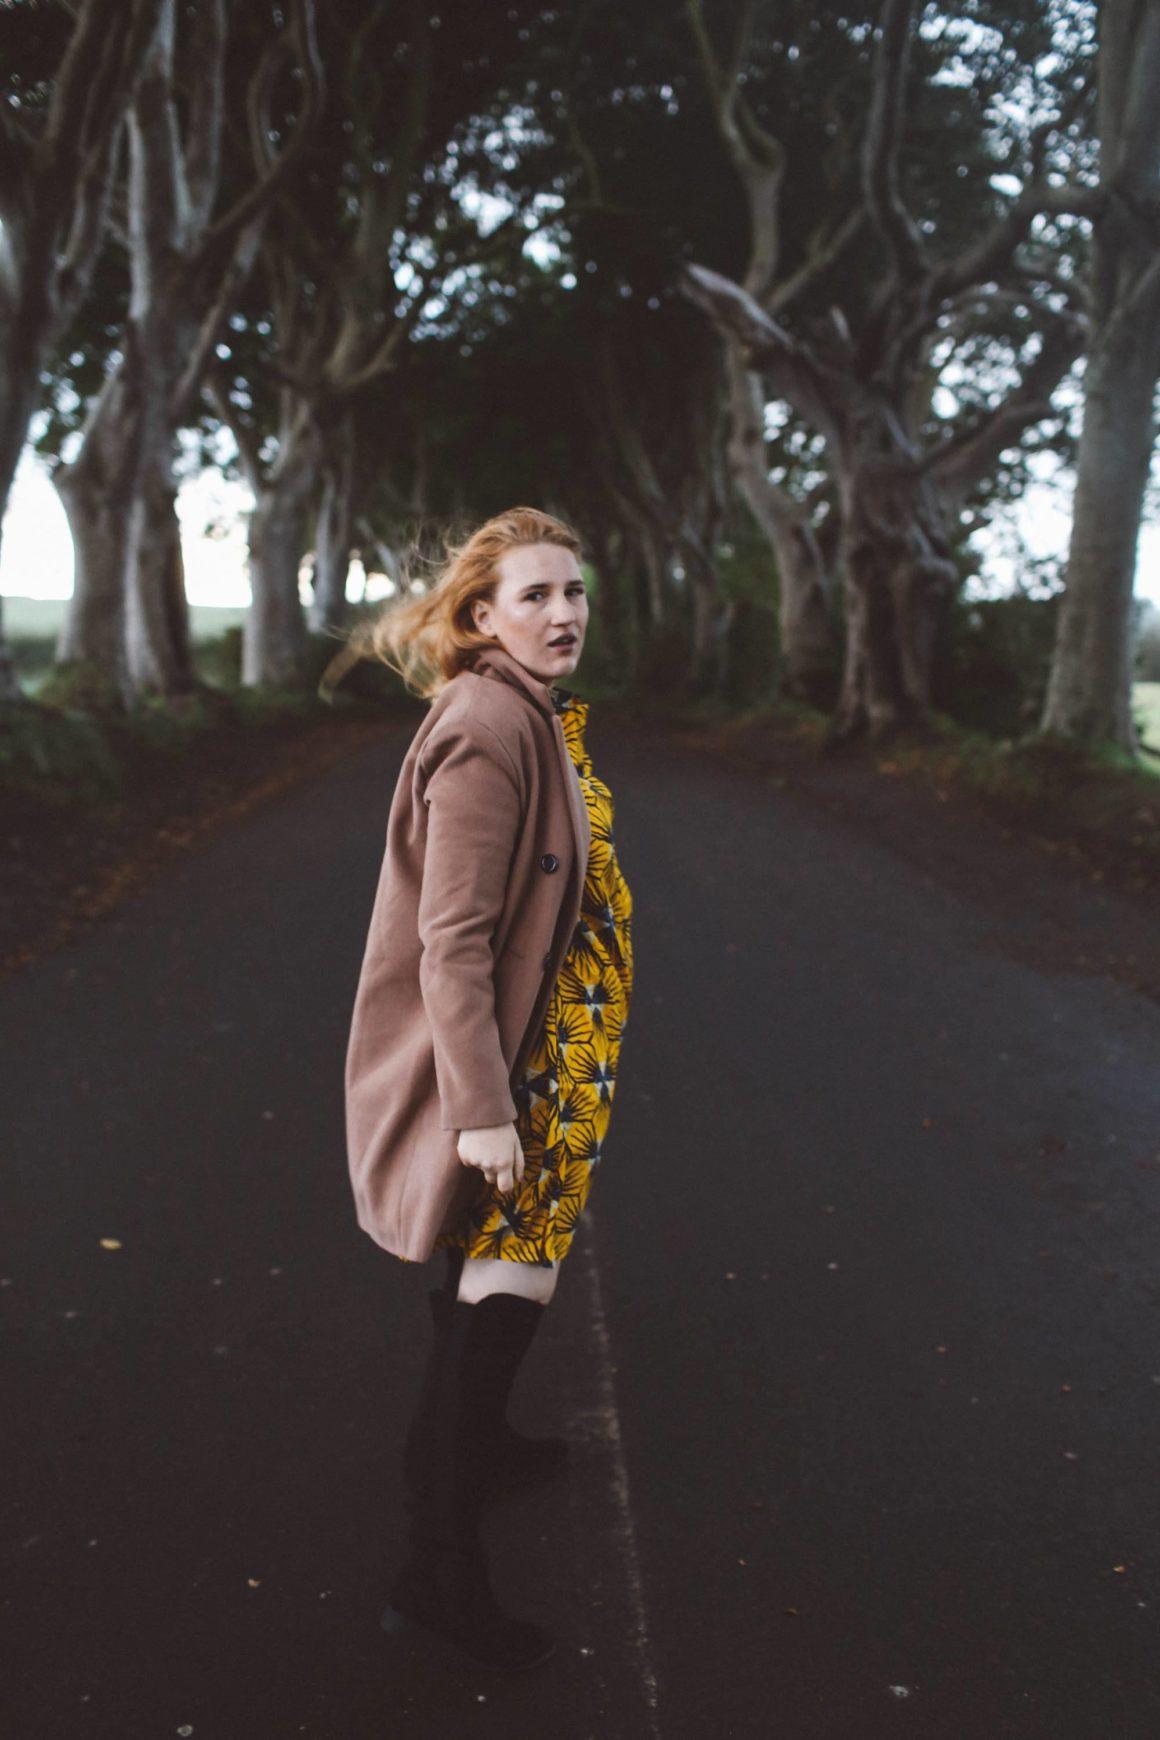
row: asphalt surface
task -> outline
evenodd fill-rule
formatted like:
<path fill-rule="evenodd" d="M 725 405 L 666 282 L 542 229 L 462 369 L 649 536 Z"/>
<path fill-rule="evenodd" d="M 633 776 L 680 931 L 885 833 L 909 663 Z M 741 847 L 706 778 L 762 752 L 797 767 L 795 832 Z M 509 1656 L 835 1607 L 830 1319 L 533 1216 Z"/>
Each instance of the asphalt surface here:
<path fill-rule="evenodd" d="M 379 1740 L 380 1736 L 660 1740 L 713 1737 L 1144 1740 L 1160 1734 L 1160 1004 L 1109 976 L 1053 966 L 1027 947 L 1040 908 L 1032 858 L 1013 843 L 988 848 L 1012 899 L 1004 916 L 848 819 L 651 733 L 616 738 L 593 710 L 589 745 L 616 798 L 618 851 L 635 897 L 636 982 L 611 1130 L 588 1210 L 515 1394 L 516 1424 L 574 1435 L 575 1476 L 492 1516 L 493 1581 L 507 1605 L 553 1625 L 559 1651 L 534 1674 L 503 1679 L 431 1650 L 402 1650 L 377 1627 L 403 1524 L 397 1462 L 427 1330 L 425 1287 L 441 1270 L 399 1264 L 356 1228 L 342 1141 L 341 1062 L 391 793 L 408 732 L 398 726 L 209 841 L 84 936 L 0 985 L 5 1066 L 0 1294 L 5 1329 L 2 1739 Z M 1129 917 L 1112 896 L 1079 906 L 1093 944 Z"/>

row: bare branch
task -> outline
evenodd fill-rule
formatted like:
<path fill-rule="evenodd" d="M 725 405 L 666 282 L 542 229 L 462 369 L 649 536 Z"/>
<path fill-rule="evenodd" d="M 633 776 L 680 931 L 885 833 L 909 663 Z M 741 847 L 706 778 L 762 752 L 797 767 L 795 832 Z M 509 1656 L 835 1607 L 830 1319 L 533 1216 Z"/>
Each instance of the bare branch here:
<path fill-rule="evenodd" d="M 209 230 L 204 247 L 206 252 L 231 249 L 235 237 L 260 211 L 265 209 L 301 155 L 322 108 L 325 87 L 323 66 L 316 38 L 314 0 L 292 0 L 292 17 L 287 36 L 294 46 L 303 81 L 302 101 L 288 141 L 276 158 L 271 155 L 269 145 L 269 103 L 274 72 L 272 61 L 259 75 L 257 92 L 251 92 L 251 105 L 257 119 L 252 134 L 260 150 L 258 178 Z"/>
<path fill-rule="evenodd" d="M 980 420 L 975 420 L 933 446 L 919 460 L 916 470 L 932 472 L 945 496 L 961 498 L 972 485 L 991 470 L 1005 448 L 1012 446 L 1027 427 L 1057 414 L 1050 397 L 1082 352 L 1087 338 L 1087 323 L 1070 314 L 1056 317 L 1044 335 L 1039 352 L 1004 399 Z"/>
<path fill-rule="evenodd" d="M 10 222 L 19 209 L 21 192 L 26 186 L 36 160 L 38 137 L 35 131 L 24 125 L 19 113 L 6 103 L 0 103 L 0 217 Z"/>
<path fill-rule="evenodd" d="M 129 113 L 130 171 L 129 218 L 135 301 L 146 300 L 149 280 L 181 231 L 185 208 L 185 184 L 171 91 L 176 27 L 175 0 L 162 0 L 157 23 L 144 64 L 140 84 Z"/>
<path fill-rule="evenodd" d="M 708 314 L 718 329 L 738 340 L 749 354 L 749 365 L 767 371 L 776 390 L 827 438 L 837 437 L 841 423 L 841 410 L 817 357 L 800 344 L 739 285 L 703 266 L 685 263 L 678 275 L 678 289 Z"/>
<path fill-rule="evenodd" d="M 1027 235 L 1035 218 L 1040 214 L 1098 216 L 1106 204 L 1106 195 L 1098 189 L 1075 186 L 1053 186 L 1031 182 L 1023 188 L 1007 211 L 977 243 L 961 252 L 956 258 L 934 267 L 931 279 L 931 299 L 940 301 L 966 287 L 998 277 L 1007 268 L 1016 249 Z"/>
<path fill-rule="evenodd" d="M 597 208 L 603 207 L 605 198 L 598 160 L 585 140 L 577 117 L 574 90 L 581 39 L 586 17 L 586 9 L 578 7 L 569 37 L 565 58 L 566 70 L 560 82 L 566 93 L 563 110 L 564 119 L 570 141 L 581 167 L 584 183 L 588 191 L 582 203 L 590 203 Z"/>
<path fill-rule="evenodd" d="M 119 120 L 117 125 L 108 129 L 100 145 L 89 152 L 74 200 L 70 227 L 61 255 L 57 278 L 57 324 L 62 327 L 73 318 L 87 293 L 96 259 L 108 225 L 113 189 L 118 177 L 124 128 Z"/>
<path fill-rule="evenodd" d="M 1095 70 L 1090 67 L 1071 89 L 1058 114 L 1039 123 L 1030 136 L 1024 169 L 1024 184 L 1006 212 L 974 244 L 962 250 L 958 256 L 933 268 L 931 303 L 938 302 L 964 288 L 997 277 L 1009 267 L 1018 246 L 1025 239 L 1037 215 L 1097 218 L 1106 207 L 1107 192 L 1097 187 L 1076 183 L 1053 184 L 1047 180 L 1046 158 L 1048 141 L 1053 133 L 1064 130 L 1076 119 L 1090 95 Z"/>
<path fill-rule="evenodd" d="M 173 426 L 179 428 L 190 412 L 207 371 L 212 364 L 221 332 L 230 313 L 237 305 L 239 293 L 249 276 L 258 252 L 262 223 L 260 217 L 238 236 L 234 254 L 226 271 L 222 274 L 214 301 L 203 319 L 195 342 L 171 399 L 170 413 Z"/>
<path fill-rule="evenodd" d="M 216 414 L 232 434 L 238 449 L 240 465 L 244 476 L 255 497 L 259 496 L 264 486 L 264 473 L 260 455 L 260 440 L 239 409 L 231 400 L 228 385 L 220 370 L 211 370 L 205 377 L 204 390 Z"/>
<path fill-rule="evenodd" d="M 1108 318 L 1107 326 L 1109 334 L 1114 326 L 1121 331 L 1129 331 L 1137 323 L 1146 322 L 1152 327 L 1160 316 L 1160 250 L 1149 264 L 1139 272 Z"/>
<path fill-rule="evenodd" d="M 344 266 L 343 318 L 326 367 L 326 376 L 338 391 L 347 391 L 350 383 L 367 381 L 391 367 L 405 328 L 395 327 L 379 344 L 371 359 L 364 358 L 369 344 L 375 343 L 385 291 L 394 286 L 391 277 L 391 243 L 405 215 L 408 187 L 412 183 L 428 123 L 433 70 L 431 31 L 425 15 L 413 10 L 413 31 L 410 47 L 410 75 L 388 176 L 378 175 L 371 164 L 364 165 L 359 220 Z"/>
<path fill-rule="evenodd" d="M 779 313 L 814 285 L 836 261 L 868 220 L 868 212 L 863 204 L 858 204 L 824 239 L 820 234 L 811 240 L 806 259 L 800 267 L 780 282 L 764 300 L 763 305 L 769 313 Z"/>
<path fill-rule="evenodd" d="M 81 10 L 54 81 L 43 140 L 46 163 L 62 183 L 73 177 L 94 119 L 94 108 L 103 109 L 106 93 L 120 66 L 126 28 L 126 7 L 117 0 L 82 0 Z M 138 7 L 137 17 L 146 9 Z"/>
<path fill-rule="evenodd" d="M 753 0 L 746 0 L 740 10 L 728 67 L 721 66 L 703 16 L 703 0 L 686 0 L 685 10 L 702 65 L 720 133 L 744 187 L 750 211 L 750 257 L 742 286 L 762 307 L 767 306 L 775 286 L 781 247 L 780 200 L 786 165 L 784 146 L 758 122 L 740 90 L 739 75 L 752 32 Z"/>
<path fill-rule="evenodd" d="M 224 76 L 226 60 L 226 23 L 225 0 L 199 0 L 190 52 L 193 82 L 187 123 L 184 162 L 191 234 L 200 234 L 210 222 L 219 190 L 224 98 Z"/>
<path fill-rule="evenodd" d="M 420 281 L 419 289 L 412 296 L 402 314 L 397 317 L 379 347 L 357 371 L 348 375 L 337 384 L 343 394 L 352 394 L 358 392 L 394 367 L 396 355 L 402 342 L 412 329 L 428 296 L 432 282 L 437 273 L 437 266 Z"/>
<path fill-rule="evenodd" d="M 926 258 L 920 231 L 904 205 L 898 186 L 898 163 L 910 53 L 913 0 L 884 0 L 873 61 L 870 106 L 862 156 L 862 183 L 869 214 L 891 255 L 895 277 L 905 282 L 915 279 L 926 267 Z"/>
<path fill-rule="evenodd" d="M 729 449 L 749 505 L 760 523 L 767 526 L 775 538 L 790 538 L 798 528 L 807 526 L 811 511 L 809 504 L 800 502 L 770 476 L 764 429 L 765 392 L 759 376 L 746 365 L 740 346 L 730 339 L 725 346 L 725 362 L 732 414 Z"/>

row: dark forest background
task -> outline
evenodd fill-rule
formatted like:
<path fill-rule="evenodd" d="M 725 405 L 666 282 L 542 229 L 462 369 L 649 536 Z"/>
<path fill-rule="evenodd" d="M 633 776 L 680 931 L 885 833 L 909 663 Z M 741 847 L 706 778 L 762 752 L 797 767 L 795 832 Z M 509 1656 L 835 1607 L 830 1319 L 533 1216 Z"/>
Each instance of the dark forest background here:
<path fill-rule="evenodd" d="M 0 498 L 30 440 L 50 466 L 75 542 L 76 588 L 52 647 L 0 646 L 4 767 L 51 769 L 62 720 L 197 717 L 228 693 L 311 696 L 366 604 L 348 593 L 352 561 L 397 586 L 438 558 L 442 537 L 516 502 L 556 511 L 582 534 L 593 613 L 584 671 L 591 687 L 681 705 L 804 707 L 823 716 L 828 746 L 959 726 L 1009 740 L 1041 739 L 1148 767 L 1146 708 L 1160 673 L 1160 629 L 1135 592 L 1140 524 L 1150 511 L 1160 349 L 1160 4 L 1035 0 L 942 7 L 895 0 L 833 8 L 757 0 L 598 0 L 557 8 L 378 1 L 19 0 L 0 11 L 3 153 L 0 169 Z M 191 636 L 174 502 L 181 477 L 218 464 L 248 484 L 251 604 L 243 626 L 205 648 Z M 1046 476 L 1069 496 L 1073 537 L 1064 561 L 1019 564 L 1010 596 L 983 598 L 979 532 Z M 371 696 L 375 682 L 356 668 L 337 694 Z"/>

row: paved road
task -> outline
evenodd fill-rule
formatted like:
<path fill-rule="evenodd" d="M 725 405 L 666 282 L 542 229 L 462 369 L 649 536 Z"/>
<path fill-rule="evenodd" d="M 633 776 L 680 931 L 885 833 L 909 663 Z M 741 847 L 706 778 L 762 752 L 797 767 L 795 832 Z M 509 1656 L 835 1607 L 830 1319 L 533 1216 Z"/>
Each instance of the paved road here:
<path fill-rule="evenodd" d="M 618 847 L 636 899 L 637 989 L 610 1138 L 585 1221 L 517 1393 L 517 1420 L 576 1435 L 575 1481 L 492 1519 L 497 1588 L 558 1626 L 560 1651 L 541 1673 L 512 1681 L 392 1652 L 376 1621 L 401 1522 L 396 1463 L 426 1326 L 424 1275 L 382 1254 L 354 1225 L 341 1138 L 342 1053 L 391 790 L 407 737 L 397 729 L 211 841 L 85 937 L 0 986 L 7 1071 L 0 1306 L 6 1319 L 2 1734 L 5 1740 L 445 1739 L 699 1740 L 703 1737 L 1144 1740 L 1160 1733 L 1160 1343 L 1160 1006 L 1112 980 L 1027 959 L 1036 890 L 1002 920 L 857 827 L 739 767 L 724 767 L 649 733 L 615 742 L 594 711 L 590 742 L 618 798 Z M 1117 925 L 1117 901 L 1092 895 L 1092 936 Z M 1010 845 L 1011 877 L 1030 876 L 1028 855 Z"/>

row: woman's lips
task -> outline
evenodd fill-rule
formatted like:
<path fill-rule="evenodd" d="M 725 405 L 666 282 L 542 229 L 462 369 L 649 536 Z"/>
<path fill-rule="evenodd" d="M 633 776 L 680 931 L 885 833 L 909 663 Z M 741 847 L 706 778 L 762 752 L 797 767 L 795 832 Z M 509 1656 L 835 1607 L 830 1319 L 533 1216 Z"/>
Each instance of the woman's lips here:
<path fill-rule="evenodd" d="M 552 641 L 548 644 L 553 648 L 564 649 L 575 644 L 577 636 L 571 635 Z"/>

